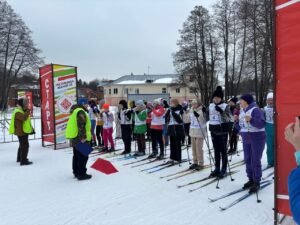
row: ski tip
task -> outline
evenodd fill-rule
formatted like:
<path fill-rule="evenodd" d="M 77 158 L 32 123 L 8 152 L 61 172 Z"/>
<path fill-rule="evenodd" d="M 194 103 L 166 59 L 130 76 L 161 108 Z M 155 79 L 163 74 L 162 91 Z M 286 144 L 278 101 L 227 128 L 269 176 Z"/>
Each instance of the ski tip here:
<path fill-rule="evenodd" d="M 220 211 L 225 211 L 227 209 L 220 207 L 219 206 Z"/>
<path fill-rule="evenodd" d="M 189 190 L 190 193 L 195 191 L 192 189 Z"/>

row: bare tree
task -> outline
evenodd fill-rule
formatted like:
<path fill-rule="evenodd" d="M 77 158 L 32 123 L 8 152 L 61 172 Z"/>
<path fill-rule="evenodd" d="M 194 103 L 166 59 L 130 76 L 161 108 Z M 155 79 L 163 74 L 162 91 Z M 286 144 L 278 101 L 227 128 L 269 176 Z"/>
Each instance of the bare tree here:
<path fill-rule="evenodd" d="M 18 75 L 24 70 L 33 71 L 37 71 L 38 65 L 42 64 L 42 60 L 39 56 L 40 51 L 35 45 L 33 41 L 31 36 L 31 32 L 22 20 L 20 16 L 15 13 L 11 7 L 6 1 L 0 1 L 0 14 L 1 12 L 0 21 L 0 110 L 7 108 L 8 94 L 12 84 L 16 80 Z"/>

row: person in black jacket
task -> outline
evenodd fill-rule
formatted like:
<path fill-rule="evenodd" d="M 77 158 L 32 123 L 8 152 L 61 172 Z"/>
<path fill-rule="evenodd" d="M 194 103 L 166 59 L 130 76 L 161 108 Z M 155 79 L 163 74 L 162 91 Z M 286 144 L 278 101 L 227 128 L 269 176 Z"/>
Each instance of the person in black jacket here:
<path fill-rule="evenodd" d="M 131 153 L 131 149 L 132 133 L 132 113 L 130 109 L 128 109 L 128 106 L 126 101 L 124 100 L 120 100 L 119 104 L 121 109 L 120 110 L 119 114 L 118 112 L 118 117 L 121 122 L 121 132 L 122 138 L 124 145 L 124 150 L 121 154 L 123 155 Z"/>
<path fill-rule="evenodd" d="M 180 163 L 182 159 L 181 142 L 182 138 L 184 137 L 183 120 L 182 121 L 183 110 L 182 106 L 179 103 L 177 99 L 172 99 L 170 105 L 172 106 L 168 110 L 165 116 L 166 124 L 168 124 L 168 128 L 167 130 L 168 134 L 170 137 L 170 150 L 171 152 L 170 157 L 172 164 L 175 160 L 176 161 Z"/>
<path fill-rule="evenodd" d="M 215 163 L 215 170 L 209 175 L 212 177 L 218 177 L 223 178 L 227 173 L 228 156 L 227 155 L 227 145 L 228 135 L 230 128 L 230 124 L 231 114 L 229 105 L 223 102 L 224 95 L 222 89 L 219 85 L 213 93 L 213 102 L 209 105 L 208 114 L 207 112 L 209 123 L 209 129 L 211 133 L 212 140 L 214 149 Z M 221 166 L 221 158 L 222 160 L 222 169 Z"/>

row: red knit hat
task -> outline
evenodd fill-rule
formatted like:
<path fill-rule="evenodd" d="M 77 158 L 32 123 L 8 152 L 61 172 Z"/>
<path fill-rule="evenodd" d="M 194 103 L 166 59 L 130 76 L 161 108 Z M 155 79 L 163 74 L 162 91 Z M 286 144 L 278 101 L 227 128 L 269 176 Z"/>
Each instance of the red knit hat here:
<path fill-rule="evenodd" d="M 109 104 L 105 103 L 106 104 L 103 104 L 102 108 L 105 109 L 109 109 Z"/>

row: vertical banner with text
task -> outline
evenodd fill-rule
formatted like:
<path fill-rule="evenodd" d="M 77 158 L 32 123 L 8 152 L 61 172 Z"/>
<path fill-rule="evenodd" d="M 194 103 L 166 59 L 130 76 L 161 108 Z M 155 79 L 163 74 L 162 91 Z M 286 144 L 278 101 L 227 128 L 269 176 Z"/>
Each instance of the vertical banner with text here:
<path fill-rule="evenodd" d="M 41 108 L 42 112 L 43 127 L 43 137 L 49 136 L 48 130 L 47 129 L 51 127 L 51 134 L 53 134 L 52 138 L 47 140 L 43 138 L 43 141 L 46 141 L 54 144 L 55 149 L 57 145 L 67 143 L 65 135 L 66 126 L 70 115 L 70 110 L 72 106 L 77 103 L 77 67 L 52 64 L 41 68 L 40 71 L 40 76 L 42 100 Z M 46 79 L 52 84 L 49 85 L 45 85 Z M 50 94 L 45 96 L 45 93 Z M 50 104 L 51 108 L 47 105 Z M 45 126 L 45 124 L 50 126 Z"/>

